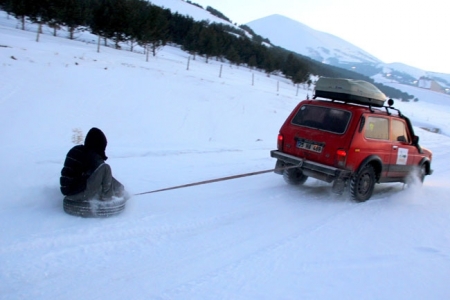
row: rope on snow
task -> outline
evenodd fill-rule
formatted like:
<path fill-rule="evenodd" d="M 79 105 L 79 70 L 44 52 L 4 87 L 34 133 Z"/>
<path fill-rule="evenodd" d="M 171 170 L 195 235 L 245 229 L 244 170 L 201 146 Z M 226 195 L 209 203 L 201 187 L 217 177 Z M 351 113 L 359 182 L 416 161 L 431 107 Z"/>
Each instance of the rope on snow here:
<path fill-rule="evenodd" d="M 296 165 L 292 165 L 286 167 L 274 169 L 265 170 L 241 174 L 225 177 L 208 180 L 197 182 L 181 185 L 166 188 L 145 192 L 134 194 L 134 196 L 138 196 L 141 195 L 154 193 L 166 191 L 183 188 L 212 183 L 229 180 L 245 177 L 263 174 L 266 173 L 277 171 L 282 171 L 288 169 L 295 168 L 298 166 Z"/>

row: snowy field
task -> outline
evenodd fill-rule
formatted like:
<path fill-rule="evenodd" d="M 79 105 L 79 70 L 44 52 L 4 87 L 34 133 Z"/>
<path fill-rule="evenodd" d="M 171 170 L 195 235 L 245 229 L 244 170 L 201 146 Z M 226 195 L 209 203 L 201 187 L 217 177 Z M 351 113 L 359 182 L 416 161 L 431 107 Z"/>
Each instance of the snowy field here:
<path fill-rule="evenodd" d="M 426 178 L 423 186 L 404 189 L 402 184 L 377 184 L 373 197 L 365 203 L 357 203 L 330 193 L 330 185 L 310 178 L 302 188 L 289 187 L 279 175 L 271 173 L 194 187 L 132 197 L 121 215 L 105 219 L 85 219 L 64 214 L 59 187 L 59 176 L 66 153 L 73 145 L 73 130 L 79 129 L 85 134 L 93 126 L 103 129 L 108 139 L 107 154 L 115 176 L 134 194 L 203 180 L 274 168 L 275 162 L 268 153 L 275 148 L 278 130 L 294 106 L 312 91 L 297 89 L 287 80 L 214 60 L 207 64 L 199 57 L 187 67 L 188 54 L 174 47 L 166 47 L 147 63 L 143 54 L 103 47 L 98 54 L 94 44 L 49 35 L 49 30 L 35 43 L 35 32 L 19 30 L 1 11 L 0 18 L 0 184 L 2 191 L 0 202 L 0 299 L 380 299 L 450 299 L 450 188 L 449 184 L 450 138 L 450 97 L 409 87 L 408 92 L 417 93 L 420 102 L 398 102 L 396 106 L 411 117 L 422 145 L 433 151 L 433 175 Z M 440 129 L 441 135 L 420 128 Z"/>

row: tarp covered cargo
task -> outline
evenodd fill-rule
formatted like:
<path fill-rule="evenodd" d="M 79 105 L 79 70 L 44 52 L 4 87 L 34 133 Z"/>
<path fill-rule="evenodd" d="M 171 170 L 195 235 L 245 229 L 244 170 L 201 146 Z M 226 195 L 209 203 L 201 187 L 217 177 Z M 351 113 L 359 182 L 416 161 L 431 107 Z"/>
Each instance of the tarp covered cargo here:
<path fill-rule="evenodd" d="M 387 99 L 386 95 L 371 83 L 361 80 L 322 77 L 316 82 L 315 93 L 315 97 L 328 98 L 326 99 L 339 100 L 359 104 L 370 105 L 378 107 L 382 107 Z"/>

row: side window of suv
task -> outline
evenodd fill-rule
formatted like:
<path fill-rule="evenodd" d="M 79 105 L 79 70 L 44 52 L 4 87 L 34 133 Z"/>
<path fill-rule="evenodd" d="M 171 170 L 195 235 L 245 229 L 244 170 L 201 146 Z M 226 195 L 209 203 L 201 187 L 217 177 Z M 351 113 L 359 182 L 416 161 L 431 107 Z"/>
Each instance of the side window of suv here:
<path fill-rule="evenodd" d="M 389 120 L 386 118 L 377 117 L 369 116 L 367 119 L 365 129 L 365 137 L 368 138 L 375 139 L 388 140 L 389 138 Z"/>
<path fill-rule="evenodd" d="M 408 136 L 405 123 L 399 120 L 392 119 L 392 137 L 393 141 L 396 141 L 408 143 L 410 142 L 410 140 Z"/>

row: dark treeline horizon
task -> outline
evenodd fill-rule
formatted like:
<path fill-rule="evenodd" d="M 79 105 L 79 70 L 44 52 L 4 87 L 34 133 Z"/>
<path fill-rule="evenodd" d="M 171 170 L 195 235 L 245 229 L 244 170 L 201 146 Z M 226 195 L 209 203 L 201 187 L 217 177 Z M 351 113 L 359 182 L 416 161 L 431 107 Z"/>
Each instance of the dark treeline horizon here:
<path fill-rule="evenodd" d="M 388 96 L 394 98 L 410 99 L 414 97 L 398 90 L 375 83 L 371 78 L 358 73 L 320 63 L 301 55 L 270 44 L 269 40 L 258 35 L 245 25 L 237 26 L 201 21 L 196 21 L 191 17 L 179 14 L 152 4 L 145 0 L 0 0 L 0 8 L 20 20 L 24 30 L 26 20 L 39 24 L 39 30 L 44 23 L 54 29 L 54 35 L 63 25 L 68 29 L 70 39 L 74 39 L 74 33 L 78 30 L 87 30 L 106 40 L 112 40 L 116 48 L 120 48 L 120 43 L 129 42 L 133 51 L 133 45 L 139 45 L 154 56 L 160 48 L 169 43 L 176 44 L 194 56 L 199 55 L 205 58 L 206 62 L 213 57 L 219 60 L 227 59 L 231 64 L 242 65 L 262 70 L 268 74 L 280 73 L 291 80 L 294 84 L 305 83 L 311 84 L 310 75 L 334 77 L 341 77 L 366 80 L 375 84 Z M 230 20 L 214 8 L 208 7 L 208 11 L 212 11 L 225 20 Z"/>

